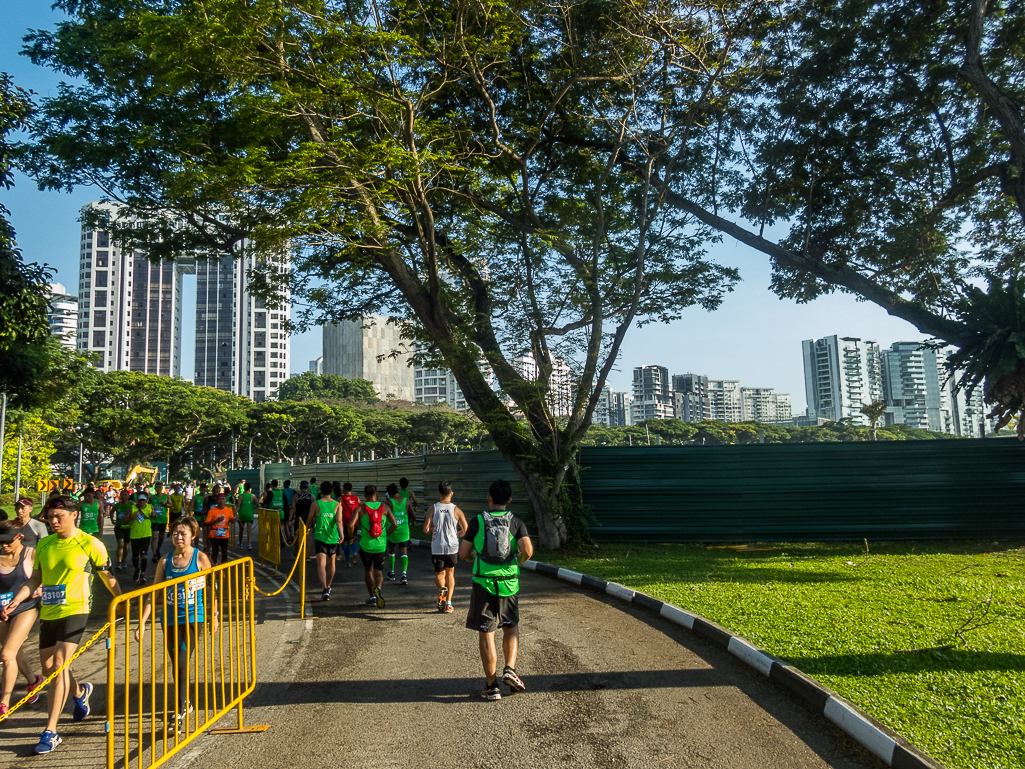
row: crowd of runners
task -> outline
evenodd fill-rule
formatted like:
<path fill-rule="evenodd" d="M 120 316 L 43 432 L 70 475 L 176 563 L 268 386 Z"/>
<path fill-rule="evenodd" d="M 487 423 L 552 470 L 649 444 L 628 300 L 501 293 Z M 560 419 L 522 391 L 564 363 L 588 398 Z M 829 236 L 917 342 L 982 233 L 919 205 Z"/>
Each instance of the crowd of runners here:
<path fill-rule="evenodd" d="M 235 550 L 252 551 L 252 525 L 259 509 L 276 511 L 280 522 L 280 544 L 292 543 L 294 558 L 302 552 L 304 531 L 325 602 L 330 600 L 337 560 L 349 566 L 362 562 L 369 606 L 385 609 L 384 580 L 408 586 L 411 526 L 416 526 L 418 501 L 405 478 L 387 486 L 381 498 L 376 485 L 365 485 L 361 499 L 350 484 L 309 479 L 293 489 L 290 481 L 271 481 L 258 496 L 250 484 L 141 484 L 118 490 L 77 487 L 71 495 L 51 494 L 36 516 L 32 499 L 18 499 L 13 520 L 0 520 L 0 640 L 3 669 L 0 717 L 9 712 L 19 673 L 25 679 L 29 705 L 39 698 L 43 682 L 72 657 L 81 643 L 92 606 L 94 574 L 115 597 L 123 592 L 118 574 L 132 564 L 134 584 L 145 585 L 151 568 L 154 584 L 192 574 L 199 575 L 157 598 L 174 683 L 174 728 L 188 728 L 188 656 L 195 651 L 199 628 L 208 621 L 216 632 L 218 615 L 210 588 L 200 573 L 230 558 L 228 544 L 235 528 Z M 517 674 L 519 566 L 534 553 L 525 525 L 507 510 L 513 494 L 509 482 L 496 480 L 489 489 L 487 510 L 469 519 L 453 501 L 454 491 L 448 482 L 439 483 L 437 501 L 426 508 L 423 531 L 431 537 L 431 559 L 438 591 L 437 612 L 452 613 L 457 560 L 474 564 L 466 627 L 478 632 L 480 656 L 486 679 L 479 695 L 489 701 L 501 699 L 500 681 L 514 692 L 526 688 Z M 56 727 L 69 698 L 73 701 L 73 720 L 89 717 L 93 684 L 76 680 L 69 666 L 46 687 L 47 723 L 33 752 L 52 753 L 62 742 Z M 38 617 L 40 675 L 22 648 Z M 147 597 L 134 637 L 141 639 L 154 612 L 152 592 Z M 499 678 L 494 633 L 501 627 L 504 668 Z M 116 544 L 113 559 L 101 539 L 109 525 Z"/>

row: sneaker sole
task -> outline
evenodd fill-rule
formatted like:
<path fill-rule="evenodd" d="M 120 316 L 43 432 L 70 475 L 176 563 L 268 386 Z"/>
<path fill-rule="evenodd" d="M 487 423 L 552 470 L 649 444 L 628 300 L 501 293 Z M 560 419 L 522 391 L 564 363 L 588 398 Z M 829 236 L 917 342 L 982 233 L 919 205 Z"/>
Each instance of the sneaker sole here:
<path fill-rule="evenodd" d="M 375 589 L 375 594 L 376 604 L 377 608 L 382 609 L 385 607 L 385 600 L 382 595 L 379 588 Z"/>
<path fill-rule="evenodd" d="M 481 694 L 482 699 L 486 701 L 498 701 L 502 699 L 502 696 L 500 692 L 486 693 L 482 691 Z"/>
<path fill-rule="evenodd" d="M 502 682 L 514 692 L 520 692 L 524 691 L 526 687 L 518 677 L 515 679 L 503 676 Z"/>

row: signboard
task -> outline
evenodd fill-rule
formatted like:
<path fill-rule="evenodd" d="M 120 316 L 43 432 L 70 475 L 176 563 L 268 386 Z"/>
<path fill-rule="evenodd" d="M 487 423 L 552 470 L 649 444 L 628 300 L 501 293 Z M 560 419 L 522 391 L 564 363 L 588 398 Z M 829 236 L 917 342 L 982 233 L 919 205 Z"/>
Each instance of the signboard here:
<path fill-rule="evenodd" d="M 37 486 L 36 490 L 39 492 L 50 492 L 55 491 L 68 492 L 72 491 L 74 484 L 74 479 L 67 479 L 49 480 L 37 480 Z"/>

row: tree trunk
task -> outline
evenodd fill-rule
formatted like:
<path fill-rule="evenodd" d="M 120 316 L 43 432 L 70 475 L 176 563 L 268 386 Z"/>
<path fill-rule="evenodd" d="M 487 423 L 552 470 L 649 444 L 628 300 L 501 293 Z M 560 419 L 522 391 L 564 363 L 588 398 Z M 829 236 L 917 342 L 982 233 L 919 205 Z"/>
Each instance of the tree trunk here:
<path fill-rule="evenodd" d="M 565 476 L 566 465 L 550 458 L 527 457 L 504 451 L 500 449 L 501 453 L 513 468 L 523 483 L 530 503 L 534 511 L 538 540 L 542 547 L 548 549 L 557 549 L 567 542 L 568 532 L 563 513 L 562 487 Z"/>

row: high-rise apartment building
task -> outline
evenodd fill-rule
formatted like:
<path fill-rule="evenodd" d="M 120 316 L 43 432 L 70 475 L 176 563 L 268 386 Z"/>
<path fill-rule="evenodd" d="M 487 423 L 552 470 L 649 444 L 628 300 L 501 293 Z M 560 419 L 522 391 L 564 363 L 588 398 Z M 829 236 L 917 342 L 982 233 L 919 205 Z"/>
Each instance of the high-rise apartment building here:
<path fill-rule="evenodd" d="M 192 264 L 163 262 L 154 265 L 141 253 L 123 249 L 106 233 L 83 225 L 80 247 L 79 300 L 77 348 L 99 354 L 96 366 L 104 371 L 127 370 L 169 376 L 180 376 L 181 309 L 182 275 Z M 119 208 L 114 204 L 93 203 L 84 208 L 104 209 L 113 217 Z"/>
<path fill-rule="evenodd" d="M 571 369 L 567 362 L 558 356 L 552 356 L 552 368 L 547 395 L 547 401 L 549 409 L 552 415 L 557 417 L 568 416 L 572 413 L 575 391 L 575 384 Z M 509 362 L 523 378 L 529 381 L 537 381 L 539 377 L 539 368 L 532 353 L 526 352 L 510 358 Z"/>
<path fill-rule="evenodd" d="M 592 418 L 592 423 L 605 425 L 609 427 L 623 427 L 631 424 L 630 416 L 632 397 L 629 393 L 622 391 L 613 391 L 607 384 L 603 389 Z"/>
<path fill-rule="evenodd" d="M 59 339 L 60 343 L 71 349 L 76 350 L 79 301 L 77 296 L 70 295 L 64 285 L 60 283 L 49 283 L 50 289 L 48 319 L 51 334 Z"/>
<path fill-rule="evenodd" d="M 314 359 L 309 362 L 309 372 L 319 375 L 323 375 L 323 356 L 322 355 Z"/>
<path fill-rule="evenodd" d="M 708 379 L 707 382 L 710 419 L 732 423 L 739 422 L 743 420 L 743 413 L 740 384 L 739 380 L 728 380 Z"/>
<path fill-rule="evenodd" d="M 804 363 L 808 417 L 819 417 L 835 421 L 846 417 L 866 426 L 870 422 L 860 410 L 862 405 L 883 399 L 882 367 L 879 347 L 876 342 L 855 337 L 840 337 L 835 335 L 819 339 L 805 340 L 802 344 Z"/>
<path fill-rule="evenodd" d="M 670 384 L 669 370 L 664 367 L 651 365 L 633 368 L 633 402 L 631 406 L 631 424 L 639 424 L 647 419 L 669 419 L 675 417 L 675 406 Z"/>
<path fill-rule="evenodd" d="M 741 411 L 741 421 L 755 421 L 767 423 L 789 422 L 792 418 L 792 408 L 789 394 L 775 392 L 773 388 L 740 387 Z"/>
<path fill-rule="evenodd" d="M 402 336 L 397 323 L 387 316 L 372 315 L 360 321 L 343 321 L 336 324 L 328 324 L 323 327 L 323 373 L 339 375 L 348 378 L 361 378 L 372 382 L 380 399 L 415 400 L 414 371 L 411 364 L 414 351 L 414 344 Z"/>
<path fill-rule="evenodd" d="M 676 416 L 685 422 L 699 422 L 712 419 L 712 406 L 709 394 L 709 377 L 688 373 L 672 376 L 672 386 Z"/>
<path fill-rule="evenodd" d="M 449 370 L 441 368 L 429 368 L 417 365 L 414 370 L 414 398 L 417 402 L 426 403 L 445 403 L 457 410 L 462 411 L 467 409 L 465 398 L 453 374 Z"/>
<path fill-rule="evenodd" d="M 273 399 L 278 388 L 289 376 L 290 350 L 288 325 L 290 306 L 287 294 L 281 302 L 270 307 L 263 298 L 252 295 L 248 288 L 247 272 L 257 267 L 280 275 L 283 284 L 287 286 L 287 258 L 247 254 L 239 259 L 229 256 L 196 260 L 195 267 L 197 295 L 195 357 L 195 384 L 224 390 L 248 397 L 257 402 Z"/>
<path fill-rule="evenodd" d="M 83 226 L 80 257 L 77 349 L 99 353 L 98 367 L 105 371 L 126 370 L 169 376 L 181 376 L 181 326 L 183 275 L 196 274 L 197 285 L 194 383 L 214 387 L 259 400 L 272 398 L 278 385 L 288 377 L 289 359 L 287 322 L 289 310 L 287 297 L 281 307 L 271 308 L 248 291 L 247 271 L 260 264 L 281 274 L 287 282 L 287 257 L 269 257 L 247 254 L 241 258 L 200 256 L 153 263 L 141 252 L 122 249 L 107 232 Z M 112 217 L 118 217 L 119 206 L 109 203 L 93 203 L 85 208 L 105 211 Z"/>

